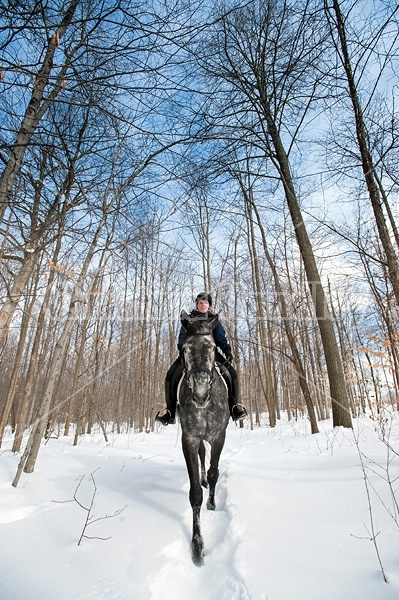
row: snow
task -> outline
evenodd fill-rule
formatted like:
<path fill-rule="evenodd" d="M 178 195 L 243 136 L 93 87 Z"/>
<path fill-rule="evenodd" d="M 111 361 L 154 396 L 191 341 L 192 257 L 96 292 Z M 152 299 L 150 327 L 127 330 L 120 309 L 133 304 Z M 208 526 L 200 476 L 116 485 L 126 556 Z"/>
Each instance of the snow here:
<path fill-rule="evenodd" d="M 193 566 L 190 554 L 191 525 L 187 473 L 181 449 L 181 431 L 179 425 L 158 428 L 152 433 L 109 434 L 108 444 L 99 432 L 83 437 L 78 446 L 72 446 L 73 436 L 50 439 L 41 448 L 34 474 L 23 474 L 17 488 L 11 486 L 20 457 L 11 454 L 11 433 L 1 448 L 0 493 L 0 600 L 179 600 L 395 600 L 399 598 L 399 528 L 387 479 L 399 477 L 399 457 L 381 440 L 380 427 L 368 418 L 354 420 L 354 430 L 333 428 L 330 421 L 321 422 L 319 434 L 311 435 L 308 421 L 281 420 L 273 430 L 266 425 L 251 430 L 248 422 L 242 429 L 230 422 L 221 461 L 215 512 L 207 511 L 204 502 L 201 516 L 206 555 L 204 567 Z M 397 414 L 390 417 L 389 443 L 398 452 L 399 422 Z M 383 578 L 374 545 L 370 540 L 371 516 L 378 534 L 376 541 L 388 583 Z M 370 510 L 358 448 L 363 453 L 371 502 Z M 87 515 L 94 521 L 84 530 Z M 77 545 L 82 532 L 94 539 L 85 538 Z M 398 479 L 393 484 L 398 502 Z M 94 503 L 89 515 L 84 508 Z"/>

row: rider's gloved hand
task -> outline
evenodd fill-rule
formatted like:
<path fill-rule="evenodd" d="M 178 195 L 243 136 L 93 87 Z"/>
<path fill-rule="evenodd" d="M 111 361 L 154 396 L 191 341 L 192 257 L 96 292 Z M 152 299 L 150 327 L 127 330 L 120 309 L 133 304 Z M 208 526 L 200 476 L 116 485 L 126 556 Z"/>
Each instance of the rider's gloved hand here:
<path fill-rule="evenodd" d="M 229 363 L 231 364 L 233 360 L 233 354 L 232 356 L 231 350 L 227 350 L 229 351 L 225 351 L 226 358 Z"/>

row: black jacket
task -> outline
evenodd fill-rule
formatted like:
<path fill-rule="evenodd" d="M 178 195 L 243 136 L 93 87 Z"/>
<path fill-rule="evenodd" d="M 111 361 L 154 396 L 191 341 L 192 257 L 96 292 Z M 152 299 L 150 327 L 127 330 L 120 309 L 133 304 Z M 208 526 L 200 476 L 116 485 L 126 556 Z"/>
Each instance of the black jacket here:
<path fill-rule="evenodd" d="M 213 330 L 213 334 L 216 346 L 226 355 L 231 355 L 231 347 L 226 337 L 226 333 L 219 320 L 218 323 Z M 215 315 L 209 311 L 204 314 L 195 309 L 191 311 L 189 317 L 200 317 L 207 318 Z M 179 351 L 181 351 L 184 340 L 185 331 L 183 326 L 182 326 L 179 334 L 177 346 Z"/>

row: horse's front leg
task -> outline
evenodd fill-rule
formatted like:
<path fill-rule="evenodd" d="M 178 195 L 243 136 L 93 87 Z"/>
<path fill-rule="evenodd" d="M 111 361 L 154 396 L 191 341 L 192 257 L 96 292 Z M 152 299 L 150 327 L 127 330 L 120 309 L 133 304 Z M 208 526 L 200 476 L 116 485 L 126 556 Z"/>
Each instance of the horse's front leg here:
<path fill-rule="evenodd" d="M 208 486 L 207 476 L 206 471 L 205 463 L 206 457 L 206 451 L 204 443 L 202 439 L 200 442 L 199 449 L 199 454 L 201 469 L 201 485 L 205 488 L 209 487 Z"/>
<path fill-rule="evenodd" d="M 212 443 L 211 447 L 210 466 L 208 470 L 207 476 L 209 488 L 209 496 L 207 502 L 207 510 L 215 510 L 216 507 L 215 502 L 215 490 L 219 475 L 219 468 L 218 468 L 220 456 L 224 445 L 225 439 L 225 431 Z"/>
<path fill-rule="evenodd" d="M 189 476 L 190 484 L 189 498 L 193 513 L 193 524 L 191 548 L 192 552 L 192 559 L 195 565 L 199 566 L 203 566 L 203 548 L 204 544 L 201 532 L 200 519 L 200 512 L 203 498 L 203 494 L 199 474 L 198 461 L 199 441 L 184 435 L 182 441 L 183 451 L 185 458 Z"/>

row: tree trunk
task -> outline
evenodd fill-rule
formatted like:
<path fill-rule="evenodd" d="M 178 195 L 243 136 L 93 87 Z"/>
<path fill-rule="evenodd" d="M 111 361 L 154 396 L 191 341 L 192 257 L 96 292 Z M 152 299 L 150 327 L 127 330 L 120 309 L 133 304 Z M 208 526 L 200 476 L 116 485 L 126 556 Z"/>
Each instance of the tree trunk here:
<path fill-rule="evenodd" d="M 349 408 L 344 375 L 333 323 L 328 307 L 323 287 L 320 278 L 313 251 L 295 192 L 287 157 L 275 124 L 268 106 L 264 100 L 264 105 L 269 133 L 273 142 L 277 162 L 277 166 L 284 189 L 288 207 L 294 227 L 297 240 L 303 262 L 321 336 L 327 367 L 332 405 L 333 425 L 351 428 L 352 422 Z"/>
<path fill-rule="evenodd" d="M 267 332 L 265 324 L 265 317 L 263 304 L 262 300 L 263 296 L 259 271 L 259 264 L 256 250 L 255 237 L 251 212 L 251 208 L 247 205 L 246 209 L 248 226 L 248 230 L 252 269 L 253 273 L 253 280 L 255 299 L 257 317 L 259 328 L 259 334 L 263 367 L 263 373 L 265 380 L 264 385 L 266 402 L 268 407 L 270 427 L 276 427 L 276 401 L 275 392 L 273 384 L 273 376 L 268 347 L 269 346 Z"/>
<path fill-rule="evenodd" d="M 1 446 L 5 429 L 7 425 L 17 390 L 18 382 L 19 381 L 24 349 L 31 315 L 31 310 L 36 299 L 37 289 L 35 290 L 30 298 L 26 300 L 23 315 L 17 351 L 13 367 L 12 375 L 10 384 L 3 408 L 0 423 L 0 446 Z"/>
<path fill-rule="evenodd" d="M 0 347 L 6 343 L 9 329 L 16 309 L 20 301 L 39 258 L 40 253 L 36 247 L 29 249 L 32 251 L 25 251 L 22 267 L 21 268 L 15 277 L 12 288 L 7 297 L 1 309 L 0 316 Z"/>
<path fill-rule="evenodd" d="M 311 425 L 311 434 L 319 432 L 317 424 L 317 420 L 314 408 L 314 405 L 308 384 L 306 374 L 295 339 L 293 332 L 290 325 L 290 320 L 283 292 L 278 275 L 277 270 L 268 250 L 264 229 L 257 208 L 252 201 L 253 207 L 261 234 L 263 243 L 263 247 L 265 255 L 273 276 L 277 296 L 281 314 L 283 321 L 285 330 L 292 354 L 293 360 L 298 378 L 299 385 L 305 400 Z"/>
<path fill-rule="evenodd" d="M 96 249 L 99 238 L 112 204 L 110 203 L 103 215 L 93 239 L 86 257 L 79 277 L 73 292 L 65 325 L 61 335 L 55 347 L 49 368 L 45 390 L 43 395 L 42 406 L 33 428 L 13 482 L 13 487 L 17 486 L 21 474 L 23 469 L 27 473 L 33 472 L 41 443 L 48 419 L 54 392 L 58 370 L 62 363 L 69 344 L 70 336 L 74 326 L 80 314 L 79 307 L 84 300 L 82 296 L 82 291 L 84 288 L 84 281 Z M 93 278 L 86 295 L 90 294 L 95 279 Z"/>

